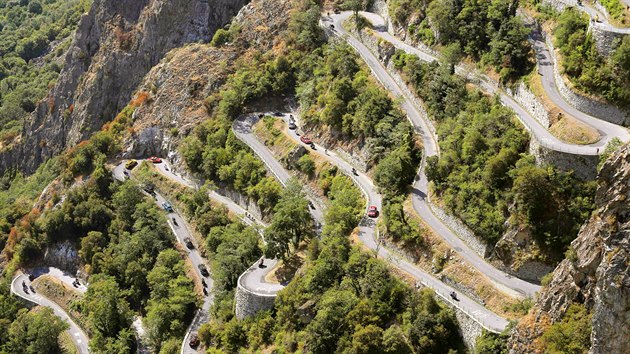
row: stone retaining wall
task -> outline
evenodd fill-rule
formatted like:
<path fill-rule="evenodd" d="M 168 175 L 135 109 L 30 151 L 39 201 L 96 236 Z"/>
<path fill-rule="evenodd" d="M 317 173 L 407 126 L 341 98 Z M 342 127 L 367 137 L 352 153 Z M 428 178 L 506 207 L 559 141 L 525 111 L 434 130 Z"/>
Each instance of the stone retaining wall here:
<path fill-rule="evenodd" d="M 546 128 L 550 127 L 550 122 L 549 113 L 531 90 L 521 81 L 515 89 L 506 88 L 506 92 L 517 102 L 522 106 L 542 125 Z"/>
<path fill-rule="evenodd" d="M 597 165 L 599 162 L 599 156 L 580 155 L 565 153 L 549 149 L 540 145 L 536 139 L 531 139 L 529 153 L 534 155 L 538 164 L 550 164 L 562 170 L 567 171 L 573 170 L 576 177 L 585 180 L 592 180 L 596 178 L 597 174 Z"/>
<path fill-rule="evenodd" d="M 235 315 L 237 319 L 241 320 L 247 317 L 254 315 L 260 311 L 272 309 L 274 306 L 276 295 L 267 295 L 257 294 L 241 286 L 240 281 L 239 280 L 237 287 L 235 297 Z"/>
<path fill-rule="evenodd" d="M 560 73 L 559 64 L 555 54 L 555 50 L 550 37 L 545 31 L 544 33 L 545 41 L 549 49 L 554 70 L 554 79 L 559 92 L 563 99 L 572 106 L 580 111 L 603 120 L 619 125 L 630 126 L 630 112 L 626 111 L 607 103 L 596 101 L 573 91 L 569 87 Z"/>
<path fill-rule="evenodd" d="M 483 328 L 474 320 L 470 318 L 467 314 L 452 305 L 448 305 L 453 309 L 456 319 L 458 323 L 458 329 L 468 350 L 474 354 L 476 347 L 476 342 L 477 338 L 481 336 L 483 332 Z"/>
<path fill-rule="evenodd" d="M 473 250 L 480 256 L 485 258 L 491 254 L 492 247 L 484 243 L 475 236 L 475 235 L 462 221 L 431 201 L 431 198 L 427 198 L 427 204 L 435 215 L 455 233 L 461 239 Z"/>
<path fill-rule="evenodd" d="M 594 40 L 595 46 L 599 54 L 605 57 L 610 56 L 616 48 L 620 40 L 624 37 L 623 33 L 616 32 L 608 30 L 607 28 L 596 22 L 591 21 L 589 25 L 589 30 L 591 33 Z"/>

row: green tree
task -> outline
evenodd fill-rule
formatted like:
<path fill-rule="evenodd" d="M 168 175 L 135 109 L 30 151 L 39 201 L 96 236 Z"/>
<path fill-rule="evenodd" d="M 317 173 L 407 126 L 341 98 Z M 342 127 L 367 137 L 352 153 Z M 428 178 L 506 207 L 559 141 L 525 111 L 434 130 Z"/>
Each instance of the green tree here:
<path fill-rule="evenodd" d="M 19 311 L 16 320 L 9 326 L 9 342 L 7 345 L 11 353 L 37 354 L 40 353 L 62 353 L 58 343 L 58 337 L 62 332 L 68 328 L 68 325 L 56 316 L 50 308 L 40 308 L 32 311 L 24 309 Z"/>
<path fill-rule="evenodd" d="M 591 345 L 590 339 L 591 331 L 591 315 L 582 304 L 572 304 L 564 315 L 561 321 L 555 323 L 545 331 L 541 337 L 548 353 L 559 354 L 559 353 L 578 354 L 584 353 L 588 351 Z"/>
<path fill-rule="evenodd" d="M 314 222 L 309 209 L 309 203 L 303 193 L 298 181 L 292 179 L 288 181 L 287 185 L 278 203 L 274 209 L 274 214 L 272 222 L 265 232 L 265 239 L 267 243 L 266 256 L 273 258 L 279 258 L 286 260 L 292 253 L 296 251 L 301 241 L 311 239 L 314 235 Z"/>
<path fill-rule="evenodd" d="M 131 321 L 131 314 L 128 303 L 124 298 L 124 294 L 113 277 L 101 275 L 92 276 L 89 289 L 86 293 L 83 305 L 88 317 L 87 324 L 89 331 L 93 334 L 90 343 L 90 347 L 97 351 L 102 351 L 107 344 L 107 338 L 116 338 L 121 330 L 129 328 Z"/>

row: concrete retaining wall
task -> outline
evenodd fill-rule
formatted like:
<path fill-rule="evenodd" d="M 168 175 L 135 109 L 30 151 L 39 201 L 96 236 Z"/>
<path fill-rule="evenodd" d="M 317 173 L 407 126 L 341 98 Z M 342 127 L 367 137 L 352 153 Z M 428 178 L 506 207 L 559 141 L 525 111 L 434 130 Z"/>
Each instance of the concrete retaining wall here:
<path fill-rule="evenodd" d="M 630 112 L 619 108 L 607 103 L 594 100 L 573 91 L 566 82 L 560 73 L 559 64 L 555 54 L 555 50 L 550 37 L 547 33 L 544 33 L 546 43 L 549 49 L 553 63 L 554 71 L 554 79 L 559 92 L 563 99 L 572 106 L 580 111 L 603 120 L 619 125 L 630 126 Z"/>

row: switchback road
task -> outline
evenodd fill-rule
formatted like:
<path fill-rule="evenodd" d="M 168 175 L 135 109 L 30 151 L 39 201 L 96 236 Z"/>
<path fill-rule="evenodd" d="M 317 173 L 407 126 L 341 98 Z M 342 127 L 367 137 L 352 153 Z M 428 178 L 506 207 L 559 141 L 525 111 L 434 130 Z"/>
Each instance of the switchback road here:
<path fill-rule="evenodd" d="M 533 297 L 540 288 L 539 286 L 509 275 L 489 264 L 456 235 L 453 231 L 434 215 L 427 204 L 428 186 L 428 181 L 424 172 L 425 157 L 437 155 L 439 150 L 436 135 L 432 133 L 435 129 L 428 117 L 415 106 L 412 99 L 407 92 L 401 89 L 382 64 L 362 42 L 343 29 L 342 22 L 350 16 L 352 12 L 344 12 L 332 18 L 336 30 L 361 56 L 384 87 L 390 91 L 394 96 L 403 98 L 401 106 L 410 121 L 422 138 L 423 142 L 423 161 L 417 177 L 413 184 L 412 203 L 415 210 L 433 231 L 440 236 L 471 265 L 476 268 L 504 290 L 509 293 L 521 297 Z M 408 50 L 415 50 L 407 45 L 403 46 L 400 40 L 395 43 Z"/>
<path fill-rule="evenodd" d="M 53 301 L 37 293 L 33 293 L 31 290 L 25 291 L 22 285 L 23 283 L 30 287 L 30 282 L 27 274 L 18 274 L 13 280 L 11 284 L 11 292 L 16 295 L 26 300 L 42 306 L 48 307 L 53 310 L 54 314 L 69 324 L 68 332 L 80 354 L 89 354 L 88 347 L 89 344 L 87 335 L 83 331 L 62 308 Z"/>
<path fill-rule="evenodd" d="M 366 247 L 374 251 L 381 258 L 412 276 L 415 280 L 432 289 L 442 298 L 462 311 L 485 328 L 493 332 L 501 332 L 509 322 L 463 294 L 458 294 L 458 300 L 453 300 L 449 295 L 454 289 L 425 272 L 423 270 L 382 246 L 378 240 L 376 225 L 376 220 L 365 216 L 359 226 L 359 239 Z M 275 175 L 289 176 L 288 172 L 279 163 L 268 148 L 258 140 L 252 132 L 252 127 L 259 118 L 256 114 L 240 116 L 234 124 L 235 132 L 238 137 L 254 150 L 267 166 L 272 166 Z M 326 148 L 314 143 L 315 148 L 313 151 L 338 166 L 342 172 L 352 178 L 365 195 L 369 205 L 375 205 L 380 211 L 382 206 L 382 199 L 371 180 L 367 175 L 357 172 L 355 176 L 352 172 L 352 166 L 340 157 L 331 152 L 326 153 Z M 289 134 L 294 140 L 299 141 L 298 137 L 294 131 Z M 282 118 L 287 119 L 286 114 Z"/>

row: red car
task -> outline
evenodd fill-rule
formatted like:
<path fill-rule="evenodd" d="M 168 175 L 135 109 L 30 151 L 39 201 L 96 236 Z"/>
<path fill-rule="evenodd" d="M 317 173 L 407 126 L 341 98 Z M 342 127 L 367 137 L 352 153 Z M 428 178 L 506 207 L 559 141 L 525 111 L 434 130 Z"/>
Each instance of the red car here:
<path fill-rule="evenodd" d="M 153 163 L 161 163 L 162 161 L 162 159 L 158 157 L 153 156 L 147 159 L 147 160 Z"/>
<path fill-rule="evenodd" d="M 370 206 L 368 209 L 368 214 L 367 212 L 368 217 L 370 217 L 374 218 L 378 217 L 379 213 L 379 212 L 376 206 Z"/>
<path fill-rule="evenodd" d="M 313 143 L 312 139 L 308 137 L 303 135 L 303 136 L 300 137 L 301 142 L 305 143 L 303 144 L 311 145 Z"/>

